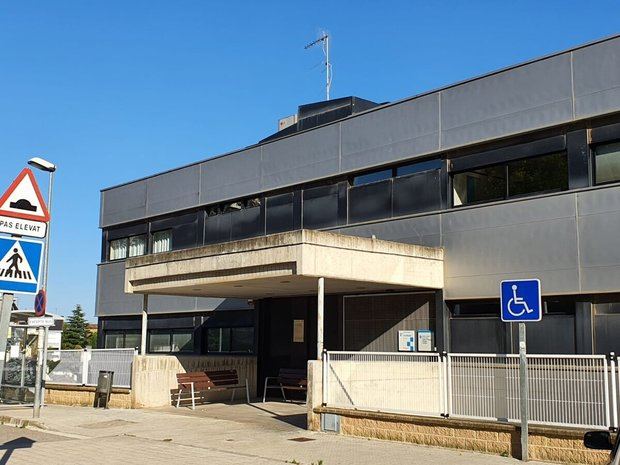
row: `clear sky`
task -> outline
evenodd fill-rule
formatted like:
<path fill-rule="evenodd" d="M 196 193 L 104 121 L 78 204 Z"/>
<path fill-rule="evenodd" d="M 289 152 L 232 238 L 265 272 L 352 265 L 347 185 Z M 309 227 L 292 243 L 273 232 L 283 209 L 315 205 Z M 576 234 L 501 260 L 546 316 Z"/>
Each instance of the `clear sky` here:
<path fill-rule="evenodd" d="M 309 1 L 305 2 L 239 1 L 81 0 L 0 0 L 0 189 L 6 188 L 31 156 L 42 156 L 58 164 L 54 204 L 48 310 L 66 315 L 77 302 L 94 318 L 96 268 L 100 255 L 101 238 L 98 223 L 100 189 L 249 145 L 276 131 L 277 118 L 294 113 L 297 105 L 324 99 L 321 49 L 303 50 L 324 29 L 330 33 L 333 70 L 332 97 L 355 95 L 379 102 L 395 100 L 620 32 L 620 2 L 616 1 L 387 1 Z M 31 299 L 21 298 L 21 307 L 31 306 Z M 48 181 L 40 173 L 39 179 L 44 191 Z"/>

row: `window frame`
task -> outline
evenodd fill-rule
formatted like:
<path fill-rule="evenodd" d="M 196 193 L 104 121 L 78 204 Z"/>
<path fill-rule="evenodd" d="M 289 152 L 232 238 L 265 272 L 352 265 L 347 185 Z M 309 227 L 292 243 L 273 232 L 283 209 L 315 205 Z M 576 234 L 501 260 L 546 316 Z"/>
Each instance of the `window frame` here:
<path fill-rule="evenodd" d="M 256 330 L 255 326 L 219 326 L 215 327 L 206 327 L 205 344 L 205 350 L 206 354 L 221 355 L 235 354 L 240 355 L 254 355 L 256 351 Z M 250 351 L 246 351 L 232 350 L 234 344 L 233 329 L 252 329 L 252 346 Z M 224 331 L 228 331 L 229 350 L 225 350 L 213 351 L 209 350 L 209 332 L 216 330 L 220 330 L 220 339 L 222 339 L 222 335 Z"/>
<path fill-rule="evenodd" d="M 618 179 L 609 181 L 601 182 L 597 182 L 597 148 L 603 146 L 609 145 L 616 144 L 620 145 L 620 139 L 616 139 L 607 141 L 595 143 L 590 145 L 591 158 L 592 172 L 592 186 L 603 186 L 613 184 L 620 183 L 620 176 Z M 620 150 L 617 155 L 620 156 Z"/>
<path fill-rule="evenodd" d="M 172 329 L 149 329 L 147 332 L 147 353 L 152 354 L 191 354 L 196 352 L 195 347 L 195 343 L 194 328 L 176 328 Z M 188 332 L 191 336 L 191 350 L 180 350 L 176 351 L 172 350 L 173 344 L 173 334 L 187 334 Z M 168 335 L 168 346 L 170 347 L 170 351 L 151 351 L 151 337 L 153 334 L 162 335 Z"/>
<path fill-rule="evenodd" d="M 121 237 L 123 238 L 112 239 L 108 241 L 108 260 L 111 261 L 115 261 L 124 260 L 128 258 L 129 254 L 129 237 Z M 119 242 L 120 244 L 121 240 L 125 242 L 125 247 L 126 253 L 123 257 L 113 258 L 112 257 L 112 243 Z"/>

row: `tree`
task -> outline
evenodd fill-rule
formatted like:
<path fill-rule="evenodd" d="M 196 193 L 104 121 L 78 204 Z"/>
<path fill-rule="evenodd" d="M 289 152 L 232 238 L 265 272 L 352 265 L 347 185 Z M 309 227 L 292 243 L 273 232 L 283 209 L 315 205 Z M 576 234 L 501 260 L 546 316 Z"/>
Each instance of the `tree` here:
<path fill-rule="evenodd" d="M 80 304 L 77 304 L 71 315 L 63 326 L 62 343 L 62 349 L 80 349 L 86 347 L 89 343 L 89 337 L 88 324 L 85 318 L 85 315 Z"/>

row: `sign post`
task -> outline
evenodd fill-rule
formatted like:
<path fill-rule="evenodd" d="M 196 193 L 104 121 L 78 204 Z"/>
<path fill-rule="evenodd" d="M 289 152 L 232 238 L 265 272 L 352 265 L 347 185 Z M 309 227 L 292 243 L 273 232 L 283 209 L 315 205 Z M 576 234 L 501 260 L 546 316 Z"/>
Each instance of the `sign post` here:
<path fill-rule="evenodd" d="M 501 307 L 501 321 L 512 323 L 518 322 L 519 336 L 519 382 L 521 429 L 521 461 L 529 461 L 528 438 L 529 408 L 528 402 L 529 398 L 529 391 L 527 365 L 526 322 L 539 322 L 542 318 L 541 284 L 539 279 L 524 279 L 520 280 L 510 280 L 502 281 L 500 285 Z"/>
<path fill-rule="evenodd" d="M 47 235 L 50 216 L 33 173 L 29 168 L 24 168 L 0 199 L 0 233 L 9 234 L 13 237 L 0 237 L 0 292 L 3 292 L 2 312 L 0 316 L 0 353 L 2 357 L 0 364 L 0 384 L 3 372 L 8 331 L 13 302 L 13 293 L 38 294 L 40 281 L 44 246 L 42 242 L 24 239 L 22 235 L 42 239 Z M 37 318 L 45 321 L 33 322 L 38 328 L 38 353 L 36 371 L 34 417 L 39 417 L 42 395 L 42 380 L 45 375 L 45 366 L 47 355 L 47 333 L 48 321 L 44 318 Z M 37 316 L 43 317 L 45 313 L 46 296 L 44 291 L 36 298 Z M 29 162 L 42 169 L 53 172 L 56 167 L 40 159 L 33 159 Z M 47 251 L 43 287 L 46 289 Z M 48 201 L 51 200 L 51 183 Z"/>

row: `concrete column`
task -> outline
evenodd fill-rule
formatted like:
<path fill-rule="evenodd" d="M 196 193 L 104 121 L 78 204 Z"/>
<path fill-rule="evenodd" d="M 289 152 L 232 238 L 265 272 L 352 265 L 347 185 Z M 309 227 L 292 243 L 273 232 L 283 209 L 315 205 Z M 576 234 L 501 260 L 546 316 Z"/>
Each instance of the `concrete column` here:
<path fill-rule="evenodd" d="M 147 343 L 147 330 L 148 316 L 147 311 L 148 313 L 148 296 L 146 293 L 143 297 L 142 321 L 141 332 L 141 346 L 140 355 L 146 355 Z"/>
<path fill-rule="evenodd" d="M 317 359 L 321 361 L 324 345 L 324 340 L 323 336 L 324 332 L 324 278 L 322 277 L 318 279 L 317 309 Z"/>

